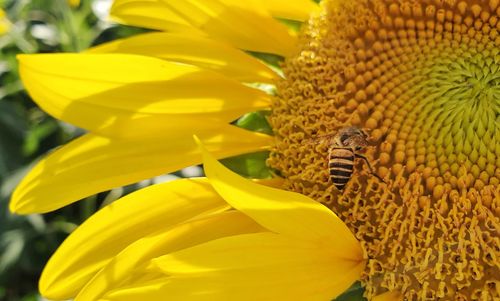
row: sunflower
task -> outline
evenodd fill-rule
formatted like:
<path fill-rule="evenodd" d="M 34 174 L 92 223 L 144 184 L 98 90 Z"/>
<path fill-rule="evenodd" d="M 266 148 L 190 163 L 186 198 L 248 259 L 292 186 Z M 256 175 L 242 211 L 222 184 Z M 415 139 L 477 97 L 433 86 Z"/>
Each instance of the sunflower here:
<path fill-rule="evenodd" d="M 200 152 L 191 135 L 196 134 L 205 146 L 205 166 L 208 179 L 191 179 L 153 186 L 130 195 L 101 210 L 74 232 L 49 261 L 39 284 L 42 294 L 52 299 L 101 300 L 143 300 L 168 298 L 179 300 L 332 300 L 356 280 L 362 281 L 367 299 L 410 300 L 498 300 L 500 296 L 500 185 L 500 72 L 499 1 L 401 1 L 381 0 L 325 1 L 318 7 L 313 2 L 206 0 L 124 0 L 113 3 L 112 16 L 121 23 L 160 30 L 98 46 L 82 54 L 20 55 L 20 71 L 27 90 L 43 109 L 56 117 L 86 129 L 90 132 L 49 155 L 30 172 L 14 193 L 10 208 L 18 213 L 48 212 L 94 193 L 202 162 Z M 358 162 L 346 187 L 341 192 L 331 183 L 328 167 L 328 145 L 307 143 L 313 138 L 334 133 L 349 125 L 368 129 L 371 145 L 364 154 L 375 168 L 376 177 Z M 221 158 L 269 148 L 268 165 L 283 177 L 283 181 L 255 184 L 226 171 L 208 153 Z M 229 125 L 245 112 L 270 109 L 269 122 L 274 132 L 273 137 Z M 279 72 L 256 59 L 264 53 L 285 57 Z M 275 94 L 267 93 L 253 83 L 275 85 Z M 303 22 L 299 35 L 283 24 Z"/>

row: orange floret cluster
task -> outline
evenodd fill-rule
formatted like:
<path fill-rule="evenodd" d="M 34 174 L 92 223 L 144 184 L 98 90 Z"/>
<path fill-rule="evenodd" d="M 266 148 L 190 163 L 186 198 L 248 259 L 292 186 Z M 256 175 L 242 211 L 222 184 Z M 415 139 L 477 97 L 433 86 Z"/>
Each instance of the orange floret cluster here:
<path fill-rule="evenodd" d="M 407 300 L 500 300 L 500 22 L 500 0 L 481 1 L 429 0 L 424 1 L 370 0 L 332 1 L 323 2 L 323 12 L 311 20 L 304 30 L 301 40 L 302 46 L 300 53 L 285 62 L 283 68 L 286 79 L 279 82 L 270 121 L 276 135 L 276 144 L 267 163 L 285 178 L 285 188 L 308 195 L 329 206 L 343 219 L 363 245 L 369 259 L 363 280 L 368 298 L 388 290 L 400 290 Z M 367 129 L 372 145 L 364 152 L 385 183 L 370 175 L 361 161 L 357 163 L 351 179 L 344 191 L 338 191 L 330 181 L 328 166 L 328 145 L 306 143 L 314 137 L 334 133 L 340 128 L 352 125 Z"/>

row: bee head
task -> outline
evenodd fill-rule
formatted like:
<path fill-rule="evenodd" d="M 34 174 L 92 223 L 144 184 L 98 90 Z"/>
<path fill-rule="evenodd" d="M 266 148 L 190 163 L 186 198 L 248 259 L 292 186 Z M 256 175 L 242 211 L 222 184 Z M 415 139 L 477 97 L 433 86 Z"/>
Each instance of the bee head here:
<path fill-rule="evenodd" d="M 355 149 L 360 151 L 363 147 L 368 145 L 367 140 L 368 136 L 366 132 L 356 127 L 347 127 L 340 130 L 337 135 L 339 144 L 343 146 L 356 148 Z"/>

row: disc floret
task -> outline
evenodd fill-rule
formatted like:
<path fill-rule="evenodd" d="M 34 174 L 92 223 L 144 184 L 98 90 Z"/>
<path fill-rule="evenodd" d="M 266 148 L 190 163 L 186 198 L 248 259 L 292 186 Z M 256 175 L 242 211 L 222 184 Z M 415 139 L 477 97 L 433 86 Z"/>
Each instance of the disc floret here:
<path fill-rule="evenodd" d="M 499 22 L 500 8 L 499 1 L 356 1 L 325 1 L 321 15 L 311 21 L 303 35 L 302 51 L 283 65 L 286 79 L 278 83 L 278 93 L 270 120 L 276 134 L 277 142 L 269 160 L 270 165 L 280 171 L 285 178 L 287 188 L 308 195 L 329 206 L 344 220 L 362 243 L 369 258 L 364 280 L 368 297 L 390 290 L 399 290 L 410 300 L 493 300 L 500 297 L 500 240 L 497 235 L 500 228 L 500 51 Z M 328 179 L 327 146 L 318 145 L 313 148 L 304 144 L 304 140 L 334 132 L 346 126 L 355 126 L 369 130 L 372 146 L 365 153 L 387 184 L 374 179 L 361 164 L 343 192 L 337 190 Z"/>

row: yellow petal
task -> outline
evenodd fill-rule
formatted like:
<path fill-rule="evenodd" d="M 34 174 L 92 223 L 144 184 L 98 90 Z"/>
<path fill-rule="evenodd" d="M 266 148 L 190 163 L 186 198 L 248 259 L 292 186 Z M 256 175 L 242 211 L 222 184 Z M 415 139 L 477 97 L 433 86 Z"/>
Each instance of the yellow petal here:
<path fill-rule="evenodd" d="M 201 157 L 198 149 L 191 136 L 193 132 L 198 134 L 211 150 L 219 157 L 225 157 L 264 149 L 271 144 L 272 140 L 270 136 L 248 131 L 229 125 L 220 125 L 215 130 L 199 129 L 184 130 L 180 129 L 174 132 L 167 132 L 155 137 L 140 137 L 136 139 L 111 139 L 91 134 L 78 138 L 39 162 L 22 181 L 14 192 L 9 208 L 14 212 L 22 214 L 51 211 L 98 192 L 125 185 L 165 173 L 176 171 L 184 167 L 200 163 Z"/>
<path fill-rule="evenodd" d="M 167 31 L 194 33 L 201 33 L 200 31 L 193 27 L 182 18 L 178 16 L 175 12 L 169 9 L 162 4 L 160 0 L 114 0 L 111 10 L 111 18 L 119 23 L 128 25 Z"/>
<path fill-rule="evenodd" d="M 392 292 L 387 292 L 383 294 L 377 296 L 372 299 L 372 301 L 402 301 L 403 299 L 403 297 L 400 292 L 396 291 Z"/>
<path fill-rule="evenodd" d="M 317 11 L 319 7 L 314 1 L 310 0 L 292 0 L 294 1 L 286 0 L 258 0 L 259 6 L 267 10 L 272 15 L 276 17 L 285 19 L 301 21 L 305 21 L 310 18 L 312 13 Z M 238 1 L 236 0 L 223 0 L 226 1 Z"/>
<path fill-rule="evenodd" d="M 292 35 L 284 25 L 275 20 L 256 5 L 249 5 L 236 2 L 228 4 L 218 0 L 166 0 L 159 2 L 164 5 L 160 10 L 156 11 L 152 10 L 148 10 L 150 16 L 158 16 L 161 12 L 168 11 L 165 16 L 176 15 L 175 22 L 178 23 L 178 18 L 195 28 L 199 29 L 216 39 L 225 41 L 236 47 L 247 50 L 260 52 L 271 53 L 287 56 L 294 52 L 297 43 L 296 37 Z M 120 20 L 130 23 L 122 14 L 117 14 Z M 141 0 L 135 6 L 142 6 L 145 2 Z M 117 16 L 115 9 L 112 8 L 111 14 Z M 126 2 L 129 6 L 134 1 L 126 0 Z M 121 6 L 120 1 L 117 1 L 117 7 Z M 147 27 L 150 23 L 141 25 Z"/>
<path fill-rule="evenodd" d="M 283 178 L 277 177 L 272 177 L 274 178 L 266 179 L 254 179 L 253 181 L 258 184 L 276 188 L 282 188 L 284 185 L 285 180 Z"/>
<path fill-rule="evenodd" d="M 235 79 L 246 82 L 261 82 L 272 83 L 277 78 L 277 74 L 261 62 L 249 55 L 225 43 L 217 41 L 196 34 L 162 33 L 144 33 L 143 34 L 97 46 L 88 50 L 89 53 L 128 53 L 152 56 L 168 60 L 190 64 L 213 70 Z"/>
<path fill-rule="evenodd" d="M 119 22 L 124 24 L 155 29 L 159 30 L 170 31 L 195 30 L 185 20 L 162 5 L 161 0 L 119 0 L 113 2 L 112 17 Z M 248 9 L 258 10 L 259 9 L 264 10 L 273 16 L 279 18 L 301 21 L 307 20 L 313 12 L 317 10 L 318 6 L 314 1 L 308 0 L 296 0 L 292 1 L 282 0 L 249 0 L 245 1 L 223 0 L 226 5 L 243 5 Z"/>
<path fill-rule="evenodd" d="M 345 224 L 330 210 L 321 204 L 303 195 L 257 184 L 243 178 L 227 169 L 212 156 L 201 144 L 205 172 L 215 190 L 234 208 L 245 213 L 264 227 L 274 232 L 284 234 L 299 239 L 322 243 L 329 246 L 338 255 L 358 261 L 363 258 L 361 246 Z"/>
<path fill-rule="evenodd" d="M 117 289 L 128 279 L 135 283 L 135 278 L 137 278 L 137 271 L 141 266 L 147 264 L 151 259 L 218 238 L 240 234 L 266 231 L 252 220 L 241 213 L 236 211 L 230 211 L 205 217 L 179 225 L 165 232 L 139 240 L 125 249 L 103 268 L 83 289 L 78 295 L 75 301 L 83 301 L 98 300 L 102 295 L 108 291 Z M 192 202 L 197 202 L 194 193 Z"/>
<path fill-rule="evenodd" d="M 172 277 L 160 290 L 164 296 L 169 296 L 169 300 L 276 300 L 331 300 L 343 292 L 360 277 L 363 267 L 363 262 L 347 260 L 335 256 L 329 248 L 273 233 L 258 233 L 254 234 L 246 234 L 223 238 L 157 258 L 152 261 L 165 273 Z M 107 295 L 105 299 L 132 300 L 119 293 Z M 144 296 L 143 300 L 154 300 L 148 296 Z"/>
<path fill-rule="evenodd" d="M 100 269 L 113 257 L 129 245 L 149 234 L 165 230 L 177 224 L 188 220 L 201 214 L 227 208 L 227 204 L 219 197 L 205 179 L 185 179 L 148 187 L 126 196 L 102 209 L 92 216 L 72 233 L 59 248 L 49 261 L 44 270 L 40 282 L 40 290 L 44 296 L 50 299 L 64 300 L 75 296 L 77 291 Z"/>
<path fill-rule="evenodd" d="M 51 55 L 19 55 L 21 77 L 25 86 L 35 101 L 46 111 L 57 118 L 103 135 L 123 137 L 153 135 L 181 127 L 194 128 L 213 124 L 214 119 L 229 123 L 246 112 L 268 107 L 270 103 L 270 96 L 259 90 L 248 87 L 214 72 L 190 65 L 171 62 L 146 56 L 123 54 L 61 54 Z"/>

